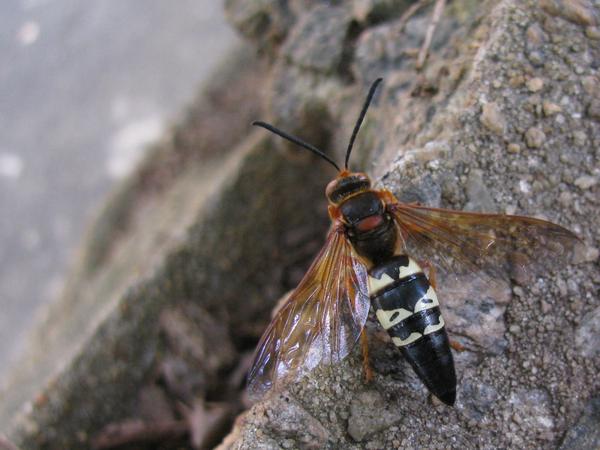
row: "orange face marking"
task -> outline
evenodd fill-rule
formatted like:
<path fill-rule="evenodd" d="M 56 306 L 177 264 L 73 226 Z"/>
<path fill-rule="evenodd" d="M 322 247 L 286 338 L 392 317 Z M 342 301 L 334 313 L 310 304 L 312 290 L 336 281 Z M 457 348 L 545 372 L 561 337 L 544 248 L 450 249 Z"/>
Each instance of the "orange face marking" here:
<path fill-rule="evenodd" d="M 360 231 L 368 231 L 380 225 L 383 221 L 383 217 L 379 215 L 373 215 L 361 220 L 357 223 L 356 228 Z"/>

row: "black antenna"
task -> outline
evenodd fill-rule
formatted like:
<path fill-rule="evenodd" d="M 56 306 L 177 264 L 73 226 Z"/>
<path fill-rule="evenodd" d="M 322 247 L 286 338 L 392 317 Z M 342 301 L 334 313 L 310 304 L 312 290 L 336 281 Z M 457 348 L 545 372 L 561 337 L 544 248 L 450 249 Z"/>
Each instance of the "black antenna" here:
<path fill-rule="evenodd" d="M 262 127 L 300 146 L 320 156 L 330 163 L 339 171 L 341 171 L 337 164 L 330 158 L 324 153 L 311 144 L 307 143 L 300 139 L 294 136 L 290 135 L 283 131 L 278 129 L 271 125 L 261 121 L 254 121 L 251 125 Z"/>
<path fill-rule="evenodd" d="M 382 78 L 378 78 L 372 84 L 362 109 L 352 134 L 347 150 L 345 160 L 345 169 L 348 169 L 348 163 L 351 151 L 356 137 L 364 119 L 367 110 L 371 102 L 377 87 L 382 80 Z"/>

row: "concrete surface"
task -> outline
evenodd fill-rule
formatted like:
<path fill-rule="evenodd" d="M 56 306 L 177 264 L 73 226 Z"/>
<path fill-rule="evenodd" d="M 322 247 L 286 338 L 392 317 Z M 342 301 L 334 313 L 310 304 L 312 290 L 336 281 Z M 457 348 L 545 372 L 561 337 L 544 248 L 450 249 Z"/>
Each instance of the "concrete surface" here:
<path fill-rule="evenodd" d="M 111 186 L 128 173 L 139 159 L 147 143 L 157 138 L 190 100 L 201 82 L 237 39 L 225 23 L 219 2 L 180 1 L 175 4 L 158 0 L 129 0 L 117 2 L 83 2 L 72 0 L 10 0 L 0 3 L 0 172 L 0 377 L 17 353 L 38 308 L 55 298 L 62 289 L 64 273 L 86 226 Z"/>

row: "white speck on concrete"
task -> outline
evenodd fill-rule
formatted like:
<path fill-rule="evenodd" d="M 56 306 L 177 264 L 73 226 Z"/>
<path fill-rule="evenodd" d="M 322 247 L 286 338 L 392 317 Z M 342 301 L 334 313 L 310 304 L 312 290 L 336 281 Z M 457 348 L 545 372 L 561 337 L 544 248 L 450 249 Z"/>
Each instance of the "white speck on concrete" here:
<path fill-rule="evenodd" d="M 20 27 L 17 32 L 16 38 L 19 44 L 23 46 L 28 46 L 32 44 L 38 40 L 40 33 L 40 27 L 39 23 L 31 20 L 23 23 Z"/>
<path fill-rule="evenodd" d="M 535 157 L 529 157 L 527 161 L 528 167 L 531 168 L 535 168 L 540 167 L 541 163 L 539 159 Z"/>
<path fill-rule="evenodd" d="M 531 191 L 531 187 L 529 183 L 525 180 L 520 180 L 519 183 L 519 187 L 520 191 L 526 194 L 530 193 Z"/>
<path fill-rule="evenodd" d="M 154 115 L 130 122 L 121 128 L 113 137 L 110 144 L 107 165 L 107 171 L 109 176 L 113 178 L 122 178 L 132 171 L 143 155 L 145 148 L 151 143 L 159 138 L 163 130 L 163 123 L 158 116 Z"/>
<path fill-rule="evenodd" d="M 554 425 L 554 422 L 551 417 L 547 416 L 537 416 L 536 418 L 538 423 L 542 426 L 542 427 L 551 429 Z"/>
<path fill-rule="evenodd" d="M 23 167 L 23 161 L 17 154 L 9 152 L 2 152 L 0 155 L 0 176 L 7 177 L 5 178 L 15 179 L 19 178 L 22 173 Z"/>

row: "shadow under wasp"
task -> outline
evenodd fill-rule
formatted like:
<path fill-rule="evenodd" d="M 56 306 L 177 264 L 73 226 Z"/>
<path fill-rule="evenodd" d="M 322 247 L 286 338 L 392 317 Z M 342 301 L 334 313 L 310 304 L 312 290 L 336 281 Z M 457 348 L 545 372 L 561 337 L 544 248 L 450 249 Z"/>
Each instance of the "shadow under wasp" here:
<path fill-rule="evenodd" d="M 248 379 L 250 394 L 256 398 L 272 388 L 299 378 L 321 364 L 337 363 L 345 358 L 360 338 L 366 379 L 371 379 L 372 373 L 368 361 L 368 346 L 365 325 L 371 304 L 378 320 L 429 391 L 449 406 L 455 404 L 457 380 L 450 345 L 436 292 L 436 273 L 446 276 L 470 275 L 489 284 L 511 272 L 532 275 L 563 262 L 580 241 L 572 232 L 551 222 L 529 217 L 456 211 L 399 202 L 390 191 L 373 189 L 368 175 L 348 170 L 349 157 L 356 137 L 381 78 L 372 84 L 355 126 L 346 152 L 343 170 L 328 156 L 316 147 L 261 121 L 254 123 L 322 157 L 338 170 L 338 175 L 326 188 L 331 226 L 324 245 L 298 286 L 290 295 L 267 328 L 258 345 Z M 429 270 L 427 277 L 422 268 Z"/>

